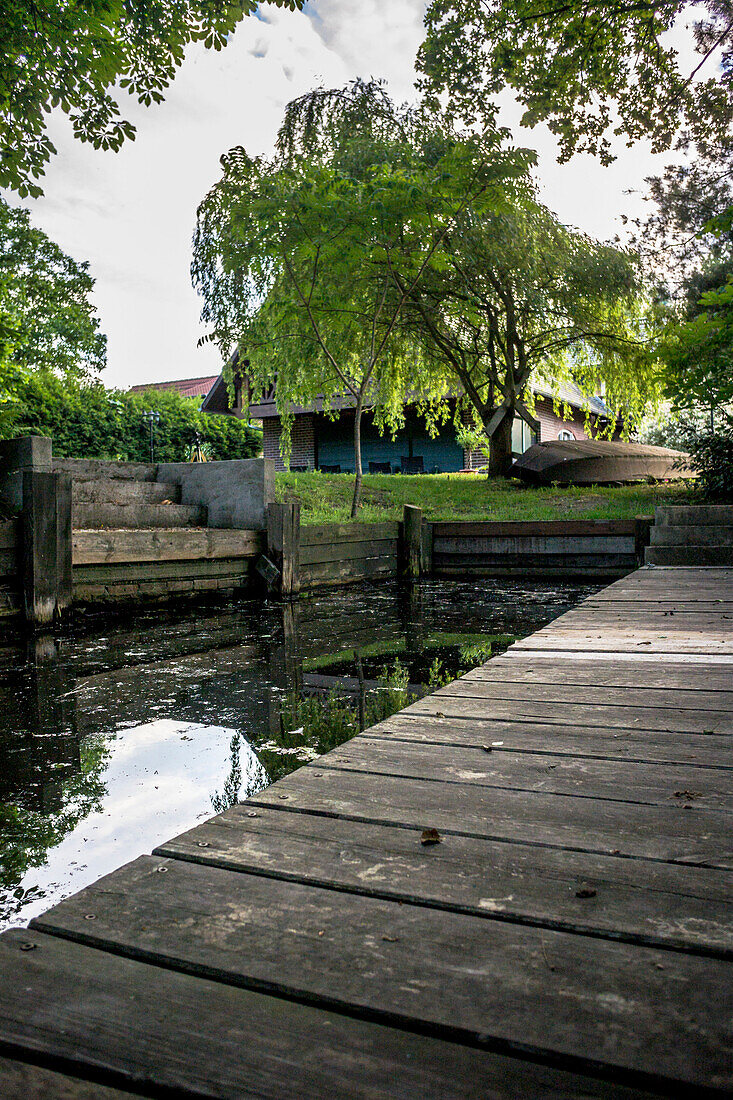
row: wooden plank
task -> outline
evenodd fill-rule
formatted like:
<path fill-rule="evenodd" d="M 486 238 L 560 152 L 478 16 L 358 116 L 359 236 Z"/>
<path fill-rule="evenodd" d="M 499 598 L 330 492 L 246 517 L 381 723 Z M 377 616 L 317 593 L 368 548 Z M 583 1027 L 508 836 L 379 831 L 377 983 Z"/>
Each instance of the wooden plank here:
<path fill-rule="evenodd" d="M 480 561 L 470 560 L 457 562 L 447 557 L 435 559 L 433 569 L 434 576 L 464 579 L 479 578 L 511 578 L 554 579 L 565 582 L 571 579 L 588 580 L 613 579 L 633 569 L 635 564 L 626 555 L 622 558 L 596 556 L 585 558 L 581 565 L 574 559 L 563 557 L 556 558 L 540 557 L 528 559 L 520 554 L 514 557 L 497 555 Z"/>
<path fill-rule="evenodd" d="M 529 699 L 525 701 L 481 698 L 459 680 L 413 704 L 402 712 L 417 717 L 462 717 L 474 719 L 548 723 L 557 722 L 573 727 L 633 730 L 651 730 L 687 733 L 728 735 L 733 733 L 733 713 L 725 710 L 709 711 L 682 710 L 674 707 L 635 707 L 577 704 L 571 700 L 561 703 Z"/>
<path fill-rule="evenodd" d="M 467 745 L 479 748 L 483 745 L 503 740 L 503 751 L 523 753 L 545 753 L 601 759 L 634 761 L 640 763 L 684 764 L 700 768 L 711 767 L 730 767 L 730 736 L 671 733 L 667 731 L 626 730 L 569 726 L 565 723 L 513 722 L 474 719 L 414 717 L 401 712 L 369 729 L 370 736 L 381 736 L 429 744 Z"/>
<path fill-rule="evenodd" d="M 340 562 L 327 562 L 306 566 L 301 569 L 302 586 L 313 586 L 334 584 L 382 575 L 396 575 L 397 562 L 395 556 L 389 556 Z"/>
<path fill-rule="evenodd" d="M 728 872 L 569 851 L 458 836 L 429 849 L 415 843 L 413 830 L 260 807 L 255 813 L 246 805 L 238 805 L 157 848 L 155 854 L 332 887 L 373 896 L 473 913 L 486 919 L 499 919 L 685 950 L 729 956 L 733 947 L 733 916 L 729 905 L 730 881 Z M 590 904 L 576 892 L 590 885 L 600 900 Z"/>
<path fill-rule="evenodd" d="M 567 1067 L 582 1071 L 603 1063 L 609 1072 L 637 1074 L 643 1081 L 721 1089 L 733 1083 L 728 1047 L 730 1035 L 718 1012 L 730 995 L 731 964 L 694 955 L 666 951 L 430 909 L 180 861 L 144 856 L 52 909 L 33 925 L 94 945 L 226 983 L 273 990 L 335 1010 L 343 1009 L 403 1028 L 417 1028 L 470 1044 L 488 1041 L 507 1050 L 561 1059 Z"/>
<path fill-rule="evenodd" d="M 379 557 L 394 556 L 396 569 L 397 547 L 397 540 L 387 540 L 355 541 L 348 541 L 301 546 L 300 557 L 301 567 L 305 567 L 313 564 Z"/>
<path fill-rule="evenodd" d="M 223 1100 L 377 1100 L 415 1100 L 476 1100 L 476 1081 L 498 1100 L 536 1094 L 630 1100 L 638 1094 L 558 1070 L 344 1016 L 274 997 L 144 964 L 23 929 L 0 936 L 0 1041 L 4 1048 L 90 1076 L 103 1077 L 112 1084 L 156 1095 L 216 1098 Z M 33 941 L 35 950 L 22 952 L 20 945 Z"/>
<path fill-rule="evenodd" d="M 0 550 L 6 551 L 7 550 L 15 551 L 19 548 L 20 540 L 20 526 L 17 520 L 12 520 L 0 523 Z"/>
<path fill-rule="evenodd" d="M 230 558 L 207 561 L 163 562 L 144 562 L 127 564 L 78 566 L 73 569 L 73 585 L 112 584 L 123 584 L 127 582 L 150 581 L 165 579 L 179 580 L 180 579 L 238 575 L 245 576 L 249 573 L 251 558 Z"/>
<path fill-rule="evenodd" d="M 571 648 L 584 652 L 613 652 L 622 649 L 645 647 L 646 653 L 677 654 L 685 653 L 706 655 L 723 654 L 733 657 L 733 635 L 728 631 L 705 630 L 696 635 L 692 630 L 686 637 L 683 633 L 672 636 L 669 631 L 622 629 L 606 629 L 601 632 L 593 632 L 584 627 L 576 629 L 558 627 L 552 634 L 545 634 L 541 631 L 514 644 L 518 650 L 526 651 L 551 650 L 556 652 Z"/>
<path fill-rule="evenodd" d="M 557 520 L 555 521 L 523 521 L 437 522 L 433 524 L 435 538 L 484 538 L 499 537 L 604 536 L 635 535 L 635 527 L 634 520 Z"/>
<path fill-rule="evenodd" d="M 301 530 L 301 546 L 329 545 L 335 542 L 397 540 L 399 536 L 399 524 L 396 520 L 382 523 L 358 523 L 315 525 L 302 525 Z"/>
<path fill-rule="evenodd" d="M 5 576 L 13 576 L 17 574 L 19 570 L 19 554 L 16 549 L 10 549 L 8 550 L 0 550 L 0 575 Z"/>
<path fill-rule="evenodd" d="M 415 744 L 374 738 L 364 734 L 331 751 L 318 762 L 318 767 L 351 770 L 377 775 L 388 775 L 499 788 L 607 799 L 638 804 L 684 807 L 688 802 L 705 809 L 733 810 L 733 768 L 709 768 L 701 771 L 695 767 L 601 760 L 555 755 L 505 752 L 501 746 L 488 752 L 482 747 Z"/>
<path fill-rule="evenodd" d="M 193 529 L 176 528 L 172 529 L 74 531 L 72 541 L 73 566 L 153 561 L 192 561 L 256 556 L 264 547 L 263 533 L 251 530 Z"/>
<path fill-rule="evenodd" d="M 358 773 L 303 768 L 249 799 L 251 806 L 264 805 L 350 817 L 369 822 L 424 828 L 430 826 L 449 833 L 538 844 L 601 854 L 612 852 L 631 857 L 729 869 L 733 864 L 729 815 L 696 807 L 635 805 L 607 800 L 426 781 L 388 776 L 373 777 Z"/>
<path fill-rule="evenodd" d="M 733 690 L 706 691 L 702 690 L 689 690 L 681 700 L 677 692 L 668 687 L 658 688 L 651 686 L 599 687 L 591 684 L 561 683 L 550 681 L 540 682 L 536 678 L 531 681 L 489 678 L 484 674 L 489 669 L 485 666 L 467 674 L 450 685 L 460 694 L 471 692 L 476 698 L 544 702 L 583 704 L 595 707 L 600 701 L 605 706 L 619 705 L 635 707 L 667 707 L 671 704 L 678 710 L 733 712 Z"/>
<path fill-rule="evenodd" d="M 587 556 L 592 555 L 635 555 L 633 535 L 592 537 L 588 536 L 499 536 L 478 538 L 442 537 L 436 534 L 434 538 L 433 551 L 435 556 L 464 558 L 505 554 L 538 556 L 549 555 Z"/>
<path fill-rule="evenodd" d="M 682 701 L 699 691 L 712 692 L 729 691 L 732 672 L 721 669 L 719 665 L 679 663 L 669 659 L 662 661 L 658 659 L 638 660 L 631 664 L 617 661 L 605 662 L 594 659 L 586 661 L 555 658 L 543 653 L 523 654 L 512 648 L 509 656 L 501 654 L 468 673 L 466 678 L 500 682 L 578 686 L 595 685 L 602 697 L 607 688 L 628 688 L 641 691 L 646 685 L 652 689 L 674 690 L 676 698 Z"/>
<path fill-rule="evenodd" d="M 150 1093 L 132 1093 L 103 1085 L 97 1082 L 71 1077 L 66 1074 L 24 1062 L 16 1061 L 0 1056 L 0 1095 L 6 1100 L 133 1100 L 134 1095 L 150 1095 Z"/>

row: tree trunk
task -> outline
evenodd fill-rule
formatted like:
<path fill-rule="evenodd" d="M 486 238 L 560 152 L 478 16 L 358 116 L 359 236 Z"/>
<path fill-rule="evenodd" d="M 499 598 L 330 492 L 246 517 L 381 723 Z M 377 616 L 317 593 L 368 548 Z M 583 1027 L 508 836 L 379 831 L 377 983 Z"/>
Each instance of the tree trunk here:
<path fill-rule="evenodd" d="M 354 435 L 355 479 L 353 496 L 351 510 L 351 518 L 354 519 L 357 514 L 359 506 L 361 493 L 362 479 L 361 442 L 361 424 L 363 409 L 363 399 L 361 394 L 357 401 L 355 412 Z"/>
<path fill-rule="evenodd" d="M 496 429 L 490 440 L 489 477 L 508 477 L 513 462 L 512 447 L 512 436 L 513 414 L 509 411 Z"/>

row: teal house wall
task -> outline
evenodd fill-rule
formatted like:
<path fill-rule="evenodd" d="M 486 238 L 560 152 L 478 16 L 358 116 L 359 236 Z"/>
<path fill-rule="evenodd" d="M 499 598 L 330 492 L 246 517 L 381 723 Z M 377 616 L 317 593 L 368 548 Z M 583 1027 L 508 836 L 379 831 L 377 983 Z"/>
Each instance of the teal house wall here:
<path fill-rule="evenodd" d="M 369 471 L 369 462 L 389 462 L 394 472 L 400 469 L 402 458 L 422 457 L 424 472 L 456 472 L 464 467 L 464 452 L 457 440 L 453 423 L 444 424 L 436 438 L 431 438 L 422 420 L 408 411 L 405 426 L 393 441 L 388 431 L 380 435 L 369 415 L 365 414 L 362 423 L 362 463 L 364 471 Z M 317 468 L 340 466 L 342 472 L 354 472 L 353 431 L 353 417 L 346 415 L 332 421 L 322 415 L 314 417 L 315 459 Z"/>

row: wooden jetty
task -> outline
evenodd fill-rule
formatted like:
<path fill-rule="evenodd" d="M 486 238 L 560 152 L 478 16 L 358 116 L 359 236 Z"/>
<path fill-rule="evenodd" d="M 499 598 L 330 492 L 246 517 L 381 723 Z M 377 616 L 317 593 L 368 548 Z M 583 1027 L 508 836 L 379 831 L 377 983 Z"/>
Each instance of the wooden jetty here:
<path fill-rule="evenodd" d="M 730 1095 L 733 1079 L 730 1022 L 732 922 L 730 903 L 733 703 L 733 569 L 644 569 L 620 580 L 507 652 L 251 798 L 124 867 L 0 940 L 0 1096 L 29 1098 L 216 1097 L 307 1100 L 366 1098 L 611 1098 Z"/>

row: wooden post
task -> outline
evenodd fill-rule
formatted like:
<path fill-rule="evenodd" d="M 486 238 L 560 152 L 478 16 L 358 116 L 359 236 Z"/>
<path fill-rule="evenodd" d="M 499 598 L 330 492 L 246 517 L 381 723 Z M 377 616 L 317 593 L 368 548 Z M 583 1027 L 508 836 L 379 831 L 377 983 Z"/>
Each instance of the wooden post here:
<path fill-rule="evenodd" d="M 283 504 L 269 504 L 267 510 L 267 528 L 268 554 L 277 566 L 281 574 L 279 587 L 280 595 L 286 598 L 296 597 L 300 589 L 299 566 L 300 526 L 300 502 L 287 502 Z"/>
<path fill-rule="evenodd" d="M 432 574 L 433 549 L 433 523 L 423 522 L 421 532 L 420 571 L 421 575 L 428 575 Z"/>
<path fill-rule="evenodd" d="M 24 470 L 22 478 L 23 496 L 22 522 L 23 540 L 23 584 L 26 621 L 35 626 L 48 625 L 71 604 L 72 594 L 71 560 L 71 480 L 69 476 L 34 470 Z"/>
<path fill-rule="evenodd" d="M 654 522 L 654 518 L 650 516 L 637 516 L 634 520 L 635 546 L 635 552 L 638 565 L 644 565 L 645 549 L 650 543 L 650 532 Z"/>
<path fill-rule="evenodd" d="M 421 551 L 422 509 L 411 505 L 405 505 L 403 520 L 403 571 L 406 576 L 412 578 L 419 578 L 421 569 Z"/>

